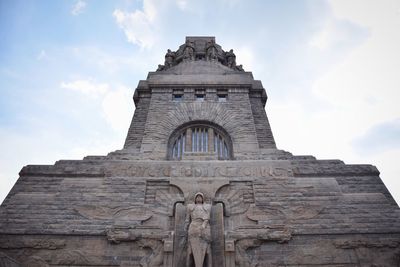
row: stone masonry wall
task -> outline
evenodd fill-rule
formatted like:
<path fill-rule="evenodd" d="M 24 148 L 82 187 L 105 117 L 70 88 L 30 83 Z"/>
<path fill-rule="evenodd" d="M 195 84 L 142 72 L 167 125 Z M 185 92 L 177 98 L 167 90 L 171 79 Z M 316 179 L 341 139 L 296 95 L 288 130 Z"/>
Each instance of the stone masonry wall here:
<path fill-rule="evenodd" d="M 247 264 L 258 262 L 259 266 L 310 266 L 358 266 L 366 262 L 387 263 L 380 266 L 397 266 L 400 249 L 400 213 L 398 208 L 387 195 L 386 189 L 378 176 L 379 172 L 371 165 L 346 165 L 339 161 L 298 160 L 294 158 L 285 160 L 211 161 L 126 161 L 105 160 L 61 161 L 52 166 L 27 166 L 21 172 L 21 176 L 0 209 L 0 252 L 22 263 L 50 264 L 56 266 L 145 266 L 146 262 L 156 261 L 155 253 L 160 253 L 161 239 L 130 239 L 129 232 L 138 227 L 145 227 L 156 233 L 159 229 L 170 230 L 174 222 L 174 202 L 190 202 L 190 195 L 204 186 L 211 189 L 213 183 L 219 184 L 215 189 L 215 197 L 206 194 L 206 202 L 224 203 L 224 232 L 235 236 L 236 266 L 252 266 Z M 250 231 L 264 229 L 259 235 L 260 240 L 242 240 L 234 235 L 244 227 Z M 348 188 L 355 180 L 363 191 L 357 192 Z M 111 236 L 107 232 L 113 227 L 118 227 L 117 235 Z M 269 231 L 273 231 L 269 236 L 262 236 Z M 284 231 L 284 238 L 280 237 L 280 231 Z M 111 241 L 120 238 L 125 241 Z"/>
<path fill-rule="evenodd" d="M 259 147 L 265 149 L 276 149 L 276 145 L 273 136 L 271 128 L 262 102 L 260 97 L 255 96 L 251 96 L 250 99 L 251 107 L 253 115 Z"/>
<path fill-rule="evenodd" d="M 116 161 L 92 162 L 64 161 L 52 166 L 28 166 L 22 170 L 21 177 L 4 202 L 1 211 L 0 228 L 3 233 L 11 233 L 96 234 L 102 233 L 107 225 L 111 225 L 117 221 L 132 220 L 132 216 L 124 215 L 113 216 L 121 209 L 132 208 L 132 213 L 144 208 L 148 179 L 171 179 L 175 177 L 186 177 L 194 182 L 203 177 L 215 177 L 226 178 L 232 181 L 249 181 L 256 209 L 262 210 L 258 217 L 273 223 L 285 223 L 289 220 L 298 233 L 311 234 L 377 232 L 392 232 L 400 227 L 399 210 L 391 198 L 386 198 L 387 190 L 380 179 L 368 165 L 348 165 L 342 164 L 330 168 L 336 168 L 337 174 L 331 176 L 317 175 L 307 175 L 297 176 L 299 167 L 296 162 L 293 169 L 291 161 L 273 161 L 175 162 L 168 161 L 144 162 Z M 361 188 L 366 187 L 368 192 L 364 191 L 356 192 L 349 191 L 345 181 L 354 181 L 356 178 Z M 73 167 L 77 174 L 72 176 L 65 171 Z M 315 166 L 324 166 L 324 162 L 314 161 Z M 366 171 L 366 175 L 357 175 L 361 168 Z M 370 187 L 372 179 L 376 187 Z M 311 165 L 303 163 L 304 169 Z M 289 170 L 284 169 L 289 165 Z"/>
<path fill-rule="evenodd" d="M 248 90 L 244 89 L 230 89 L 228 93 L 228 98 L 226 102 L 219 102 L 216 100 L 208 100 L 206 95 L 206 100 L 201 102 L 193 100 L 187 100 L 186 92 L 183 100 L 178 102 L 172 99 L 172 91 L 167 89 L 158 89 L 157 91 L 153 91 L 145 128 L 141 151 L 144 153 L 152 153 L 154 158 L 163 159 L 167 156 L 167 146 L 169 138 L 172 132 L 182 124 L 193 121 L 209 121 L 221 126 L 226 130 L 232 139 L 234 155 L 239 155 L 243 153 L 250 152 L 258 150 L 258 142 L 256 138 L 256 132 L 248 95 Z"/>
<path fill-rule="evenodd" d="M 148 111 L 150 103 L 150 95 L 144 96 L 146 95 L 141 95 L 136 107 L 134 115 L 125 141 L 124 148 L 140 150 L 140 148 L 144 132 Z"/>

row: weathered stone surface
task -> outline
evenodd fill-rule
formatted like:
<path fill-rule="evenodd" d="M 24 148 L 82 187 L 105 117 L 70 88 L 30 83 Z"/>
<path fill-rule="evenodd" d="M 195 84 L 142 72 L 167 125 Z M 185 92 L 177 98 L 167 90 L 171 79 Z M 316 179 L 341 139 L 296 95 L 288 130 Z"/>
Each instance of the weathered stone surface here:
<path fill-rule="evenodd" d="M 21 265 L 13 259 L 8 256 L 5 254 L 0 252 L 0 266 L 5 267 L 21 267 Z"/>
<path fill-rule="evenodd" d="M 164 64 L 160 66 L 158 71 L 149 73 L 147 80 L 140 81 L 134 95 L 136 109 L 123 149 L 112 152 L 106 156 L 88 156 L 81 160 L 62 160 L 53 165 L 28 165 L 21 170 L 20 177 L 0 208 L 0 266 L 186 266 L 188 257 L 188 206 L 193 208 L 194 196 L 198 191 L 204 195 L 204 207 L 210 207 L 210 217 L 190 213 L 190 218 L 202 220 L 211 234 L 211 240 L 198 244 L 210 244 L 211 260 L 205 260 L 214 267 L 231 266 L 400 266 L 400 210 L 379 177 L 379 171 L 373 165 L 348 165 L 339 160 L 318 160 L 312 156 L 294 156 L 288 152 L 277 149 L 264 107 L 267 97 L 260 81 L 254 80 L 251 72 L 244 72 L 236 63 L 233 51 L 224 51 L 212 37 L 188 37 L 186 42 L 175 51 L 167 51 Z M 224 146 L 218 144 L 228 141 L 229 157 L 220 157 Z M 179 149 L 179 157 L 171 157 L 173 148 Z M 200 236 L 206 236 L 198 226 Z"/>

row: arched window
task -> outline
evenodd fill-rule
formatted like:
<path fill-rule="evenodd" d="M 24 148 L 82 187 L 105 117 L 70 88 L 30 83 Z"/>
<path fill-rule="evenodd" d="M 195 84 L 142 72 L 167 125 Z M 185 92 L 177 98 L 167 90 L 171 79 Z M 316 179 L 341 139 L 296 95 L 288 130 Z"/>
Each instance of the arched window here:
<path fill-rule="evenodd" d="M 225 160 L 232 158 L 232 145 L 228 134 L 219 126 L 206 123 L 191 123 L 191 124 L 180 127 L 172 134 L 169 143 L 169 158 L 175 160 L 179 160 L 184 158 L 199 157 L 203 156 L 209 158 Z"/>

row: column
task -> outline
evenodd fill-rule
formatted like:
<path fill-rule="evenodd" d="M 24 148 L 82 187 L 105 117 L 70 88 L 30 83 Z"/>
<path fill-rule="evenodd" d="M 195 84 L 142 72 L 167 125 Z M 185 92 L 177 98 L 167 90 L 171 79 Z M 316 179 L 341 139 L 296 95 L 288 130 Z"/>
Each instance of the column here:
<path fill-rule="evenodd" d="M 186 137 L 185 152 L 191 152 L 192 150 L 192 129 L 190 128 L 189 127 L 186 131 Z"/>
<path fill-rule="evenodd" d="M 214 130 L 211 128 L 209 128 L 208 131 L 208 151 L 209 153 L 213 153 L 214 151 Z"/>

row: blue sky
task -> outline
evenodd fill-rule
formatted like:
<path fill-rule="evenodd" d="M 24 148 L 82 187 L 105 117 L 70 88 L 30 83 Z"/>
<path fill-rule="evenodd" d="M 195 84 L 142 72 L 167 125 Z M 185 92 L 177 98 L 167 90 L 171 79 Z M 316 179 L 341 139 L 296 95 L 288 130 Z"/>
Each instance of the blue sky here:
<path fill-rule="evenodd" d="M 176 50 L 187 36 L 201 35 L 216 36 L 217 42 L 226 50 L 233 48 L 237 57 L 237 62 L 263 82 L 269 97 L 266 109 L 278 147 L 298 155 L 311 154 L 321 159 L 340 159 L 348 163 L 368 163 L 376 165 L 381 172 L 381 178 L 400 204 L 400 163 L 400 109 L 399 105 L 400 63 L 400 1 L 341 0 L 337 1 L 263 1 L 228 0 L 199 1 L 181 0 L 108 1 L 104 0 L 22 1 L 0 1 L 0 93 L 0 146 L 2 150 L 0 157 L 0 202 L 4 199 L 16 180 L 20 169 L 26 164 L 51 164 L 60 159 L 80 159 L 87 155 L 102 155 L 121 148 L 134 111 L 132 96 L 139 80 L 143 79 L 161 63 L 167 49 Z"/>

